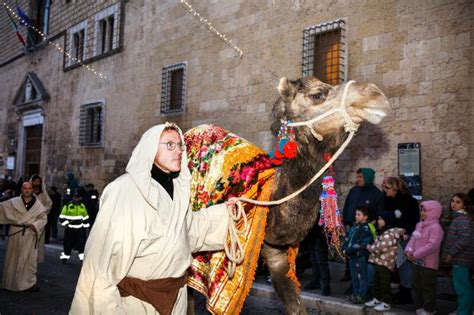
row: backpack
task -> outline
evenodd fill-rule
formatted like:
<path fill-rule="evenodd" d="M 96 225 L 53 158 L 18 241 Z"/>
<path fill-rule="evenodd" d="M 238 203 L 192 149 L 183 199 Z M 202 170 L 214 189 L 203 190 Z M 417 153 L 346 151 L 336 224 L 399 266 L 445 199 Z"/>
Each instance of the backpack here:
<path fill-rule="evenodd" d="M 375 241 L 377 237 L 376 228 L 374 224 L 372 223 L 368 223 L 369 229 L 371 233 L 373 240 L 374 241 Z"/>

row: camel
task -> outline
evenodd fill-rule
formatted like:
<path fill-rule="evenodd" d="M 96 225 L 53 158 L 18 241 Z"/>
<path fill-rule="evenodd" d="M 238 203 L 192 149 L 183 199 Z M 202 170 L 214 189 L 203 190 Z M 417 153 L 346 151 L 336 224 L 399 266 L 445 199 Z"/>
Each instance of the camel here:
<path fill-rule="evenodd" d="M 323 114 L 336 106 L 343 106 L 353 123 L 359 124 L 365 121 L 376 125 L 385 117 L 389 107 L 388 100 L 379 88 L 369 83 L 352 83 L 346 87 L 348 83 L 334 86 L 325 83 L 314 77 L 306 77 L 295 80 L 281 78 L 278 87 L 280 96 L 274 105 L 272 111 L 273 122 L 271 128 L 273 134 L 277 136 L 281 123 L 281 119 L 289 119 L 295 122 L 306 121 Z M 288 314 L 307 314 L 306 310 L 299 296 L 299 291 L 295 284 L 287 275 L 289 268 L 287 253 L 289 246 L 296 246 L 304 239 L 316 221 L 318 200 L 321 189 L 321 180 L 319 179 L 298 196 L 278 206 L 270 207 L 268 215 L 262 254 L 271 274 L 273 285 Z M 284 197 L 301 187 L 325 164 L 324 153 L 333 154 L 343 142 L 346 134 L 343 127 L 347 122 L 341 114 L 335 113 L 311 125 L 295 127 L 295 140 L 298 146 L 298 154 L 296 158 L 287 160 L 276 170 L 274 185 L 271 200 L 276 200 Z M 345 104 L 341 104 L 345 88 L 347 94 Z"/>
<path fill-rule="evenodd" d="M 304 186 L 321 168 L 325 163 L 324 154 L 333 154 L 346 139 L 346 130 L 356 130 L 358 125 L 365 121 L 375 124 L 379 123 L 386 115 L 389 105 L 386 97 L 375 85 L 371 84 L 350 82 L 336 86 L 329 85 L 314 77 L 307 77 L 295 80 L 281 79 L 278 86 L 280 96 L 273 107 L 271 131 L 277 136 L 283 122 L 306 123 L 306 125 L 294 126 L 294 139 L 291 159 L 285 159 L 280 167 L 277 162 L 262 163 L 266 166 L 259 171 L 271 170 L 270 200 L 278 200 L 289 195 Z M 321 186 L 321 178 L 313 183 L 298 196 L 277 206 L 270 206 L 266 218 L 267 223 L 262 233 L 263 244 L 261 253 L 271 273 L 273 285 L 288 314 L 306 314 L 306 310 L 301 302 L 296 284 L 288 275 L 289 267 L 288 248 L 297 246 L 306 236 L 311 227 L 315 224 Z M 199 187 L 199 176 L 204 176 L 200 169 L 209 171 L 210 177 L 214 179 L 217 168 L 210 172 L 212 165 L 219 167 L 219 157 L 214 160 L 208 154 L 211 147 L 217 148 L 216 142 L 221 149 L 228 134 L 222 127 L 211 125 L 202 125 L 189 130 L 185 136 L 188 148 L 188 159 L 192 162 L 192 173 L 197 175 L 192 187 Z M 190 285 L 203 293 L 209 293 L 209 283 L 213 278 L 201 286 L 195 283 L 206 277 L 214 268 L 195 269 L 192 275 L 195 281 Z M 221 184 L 220 194 L 209 190 L 209 194 L 225 199 L 235 192 L 230 187 L 241 188 L 242 176 L 235 182 L 234 174 L 228 187 Z M 232 150 L 233 162 L 240 167 L 248 164 L 242 163 L 238 150 Z M 238 296 L 246 294 L 242 286 L 229 285 L 228 290 L 239 290 Z M 270 159 L 261 148 L 255 149 L 251 152 L 259 152 L 258 159 Z M 195 267 L 200 268 L 200 261 L 208 261 L 210 265 L 210 258 L 205 253 L 201 260 L 195 259 Z M 227 150 L 213 149 L 217 157 Z M 217 314 L 224 309 L 214 309 L 215 304 L 209 307 Z M 245 267 L 251 279 L 254 271 Z M 233 310 L 239 309 L 237 302 L 232 304 Z M 221 178 L 228 179 L 230 174 L 224 173 Z M 193 314 L 193 305 L 191 301 L 189 314 Z M 295 158 L 294 141 L 298 148 Z M 242 147 L 244 151 L 255 145 Z M 220 258 L 215 262 L 224 264 Z M 231 298 L 227 295 L 226 303 Z M 202 151 L 203 142 L 206 149 Z M 310 123 L 315 118 L 319 120 Z M 260 246 L 254 252 L 260 251 Z M 220 197 L 221 193 L 228 194 Z M 207 203 L 209 198 L 202 202 Z M 202 207 L 198 201 L 197 206 Z"/>

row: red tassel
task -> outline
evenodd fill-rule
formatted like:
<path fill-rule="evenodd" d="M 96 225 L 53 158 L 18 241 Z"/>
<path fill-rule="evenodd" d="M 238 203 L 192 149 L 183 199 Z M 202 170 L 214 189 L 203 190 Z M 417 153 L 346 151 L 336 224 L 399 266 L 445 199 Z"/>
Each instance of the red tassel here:
<path fill-rule="evenodd" d="M 332 157 L 332 155 L 326 152 L 324 154 L 324 159 L 327 163 Z M 336 174 L 332 165 L 329 168 L 329 174 L 333 175 L 337 175 Z"/>

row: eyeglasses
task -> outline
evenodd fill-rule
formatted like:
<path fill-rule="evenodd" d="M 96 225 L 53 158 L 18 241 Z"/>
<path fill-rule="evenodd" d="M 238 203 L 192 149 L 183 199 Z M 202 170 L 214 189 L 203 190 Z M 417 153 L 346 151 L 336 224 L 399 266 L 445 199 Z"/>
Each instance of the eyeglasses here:
<path fill-rule="evenodd" d="M 183 142 L 177 142 L 169 141 L 167 142 L 160 142 L 160 144 L 165 144 L 168 150 L 171 151 L 175 150 L 178 146 L 183 152 L 186 146 Z"/>

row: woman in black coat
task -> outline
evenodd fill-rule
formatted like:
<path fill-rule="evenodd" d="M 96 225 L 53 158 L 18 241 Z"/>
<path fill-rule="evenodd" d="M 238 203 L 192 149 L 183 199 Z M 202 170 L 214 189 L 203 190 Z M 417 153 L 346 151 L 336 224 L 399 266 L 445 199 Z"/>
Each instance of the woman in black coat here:
<path fill-rule="evenodd" d="M 382 187 L 385 194 L 385 211 L 393 212 L 395 216 L 395 227 L 404 228 L 407 232 L 407 239 L 402 241 L 401 244 L 403 248 L 405 247 L 411 234 L 415 229 L 416 225 L 420 219 L 420 214 L 418 202 L 411 194 L 408 190 L 406 183 L 401 179 L 397 177 L 389 177 L 384 183 L 383 187 Z M 411 264 L 407 259 L 399 267 L 400 285 L 399 289 L 394 298 L 394 302 L 400 304 L 412 304 L 411 287 L 412 276 L 411 271 Z"/>
<path fill-rule="evenodd" d="M 397 177 L 389 177 L 383 187 L 383 190 L 385 194 L 385 206 L 383 210 L 393 212 L 396 218 L 395 223 L 395 227 L 404 228 L 409 236 L 415 229 L 416 224 L 418 223 L 420 218 L 418 201 L 410 194 L 404 181 Z"/>

